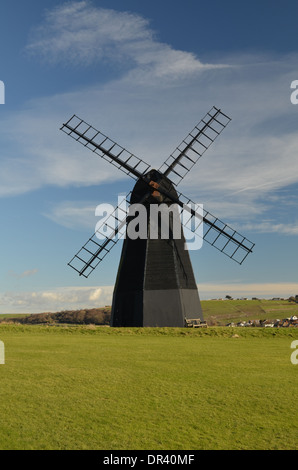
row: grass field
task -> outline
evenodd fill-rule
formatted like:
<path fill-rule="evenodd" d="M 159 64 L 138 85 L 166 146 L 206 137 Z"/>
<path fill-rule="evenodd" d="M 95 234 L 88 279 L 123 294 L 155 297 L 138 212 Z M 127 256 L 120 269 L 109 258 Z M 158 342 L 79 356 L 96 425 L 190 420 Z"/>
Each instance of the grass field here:
<path fill-rule="evenodd" d="M 298 304 L 284 300 L 263 300 L 238 300 L 212 301 L 210 300 L 201 302 L 205 321 L 206 320 L 210 323 L 214 322 L 225 325 L 230 322 L 235 322 L 252 320 L 286 318 L 295 315 L 298 317 Z"/>
<path fill-rule="evenodd" d="M 0 449 L 85 449 L 140 450 L 255 449 L 297 449 L 297 407 L 296 402 L 298 366 L 291 363 L 291 342 L 298 339 L 297 328 L 277 329 L 250 328 L 166 329 L 153 328 L 135 329 L 112 329 L 108 327 L 80 326 L 32 326 L 1 324 L 0 339 L 5 343 L 5 364 L 0 366 Z"/>

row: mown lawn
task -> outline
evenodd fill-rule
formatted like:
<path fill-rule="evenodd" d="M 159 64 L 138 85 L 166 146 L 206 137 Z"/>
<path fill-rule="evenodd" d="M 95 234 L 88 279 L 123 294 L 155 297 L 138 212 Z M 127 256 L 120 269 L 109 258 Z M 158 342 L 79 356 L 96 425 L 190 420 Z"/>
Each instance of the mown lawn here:
<path fill-rule="evenodd" d="M 298 366 L 291 363 L 291 342 L 298 339 L 298 329 L 246 329 L 211 328 L 199 330 L 175 329 L 115 329 L 102 327 L 28 326 L 2 324 L 0 328 L 0 339 L 5 343 L 5 364 L 0 366 L 0 449 L 100 449 L 153 450 L 242 449 L 297 449 L 297 409 L 296 402 Z"/>

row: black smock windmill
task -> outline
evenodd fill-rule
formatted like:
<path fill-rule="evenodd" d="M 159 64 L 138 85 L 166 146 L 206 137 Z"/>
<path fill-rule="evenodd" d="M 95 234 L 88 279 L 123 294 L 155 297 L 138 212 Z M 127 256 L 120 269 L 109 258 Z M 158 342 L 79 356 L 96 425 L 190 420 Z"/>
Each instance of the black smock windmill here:
<path fill-rule="evenodd" d="M 231 119 L 218 108 L 213 107 L 194 128 L 158 170 L 150 169 L 150 166 L 74 114 L 61 128 L 65 133 L 133 178 L 137 181 L 131 193 L 127 194 L 126 201 L 130 204 L 141 204 L 147 209 L 147 222 L 148 232 L 152 227 L 150 205 L 165 205 L 188 211 L 188 223 L 196 220 L 195 229 L 203 223 L 202 239 L 241 265 L 247 255 L 253 251 L 254 244 L 204 209 L 199 213 L 195 204 L 181 193 L 177 192 L 176 187 L 229 123 Z M 158 237 L 132 238 L 128 236 L 124 238 L 121 257 L 114 289 L 111 319 L 111 327 L 137 327 L 156 326 L 183 327 L 187 318 L 203 319 L 199 295 L 181 223 L 181 237 L 173 237 L 175 213 L 171 212 L 170 217 L 168 238 L 163 236 L 158 225 Z M 88 277 L 121 238 L 119 234 L 128 229 L 135 216 L 131 215 L 118 206 L 68 264 L 78 272 L 80 276 Z M 109 236 L 100 241 L 98 234 L 102 234 L 109 227 Z"/>

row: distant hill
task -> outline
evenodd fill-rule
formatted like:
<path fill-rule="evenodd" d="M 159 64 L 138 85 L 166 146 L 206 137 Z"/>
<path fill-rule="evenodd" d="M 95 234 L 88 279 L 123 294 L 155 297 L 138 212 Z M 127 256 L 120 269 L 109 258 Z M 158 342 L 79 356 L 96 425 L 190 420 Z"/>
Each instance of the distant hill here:
<path fill-rule="evenodd" d="M 109 325 L 110 321 L 110 314 L 111 310 L 109 306 L 102 308 L 61 311 L 55 313 L 49 312 L 25 315 L 4 315 L 0 316 L 0 321 L 6 321 L 15 322 L 23 324 L 51 324 L 55 323 L 66 324 L 84 324 L 105 325 Z"/>
<path fill-rule="evenodd" d="M 210 326 L 225 325 L 231 322 L 236 322 L 254 320 L 270 320 L 287 318 L 293 315 L 298 316 L 298 303 L 296 303 L 294 298 L 292 301 L 286 300 L 269 300 L 261 299 L 259 300 L 210 300 L 201 302 L 204 318 Z"/>

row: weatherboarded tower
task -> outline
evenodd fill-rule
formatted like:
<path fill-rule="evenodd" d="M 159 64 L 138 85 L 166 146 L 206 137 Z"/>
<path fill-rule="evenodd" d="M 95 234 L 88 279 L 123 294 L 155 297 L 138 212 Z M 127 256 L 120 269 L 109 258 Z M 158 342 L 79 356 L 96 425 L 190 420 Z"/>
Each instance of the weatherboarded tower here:
<path fill-rule="evenodd" d="M 203 316 L 198 291 L 193 272 L 188 250 L 185 249 L 185 241 L 178 211 L 161 213 L 160 218 L 168 216 L 169 228 L 168 239 L 161 238 L 162 229 L 160 220 L 155 220 L 158 224 L 158 239 L 150 239 L 153 221 L 151 215 L 151 205 L 157 205 L 161 202 L 169 207 L 173 205 L 172 200 L 163 196 L 156 190 L 156 197 L 151 195 L 144 204 L 147 215 L 147 239 L 132 239 L 127 236 L 124 241 L 113 297 L 111 325 L 116 327 L 123 326 L 135 326 L 184 327 L 186 318 L 197 318 L 203 320 Z M 150 181 L 156 180 L 175 198 L 179 198 L 170 179 L 163 178 L 161 174 L 153 170 L 149 176 Z M 147 185 L 141 180 L 136 183 L 131 196 L 131 204 L 139 203 L 148 191 Z M 180 229 L 179 238 L 174 238 L 174 230 L 173 223 L 179 224 Z"/>

